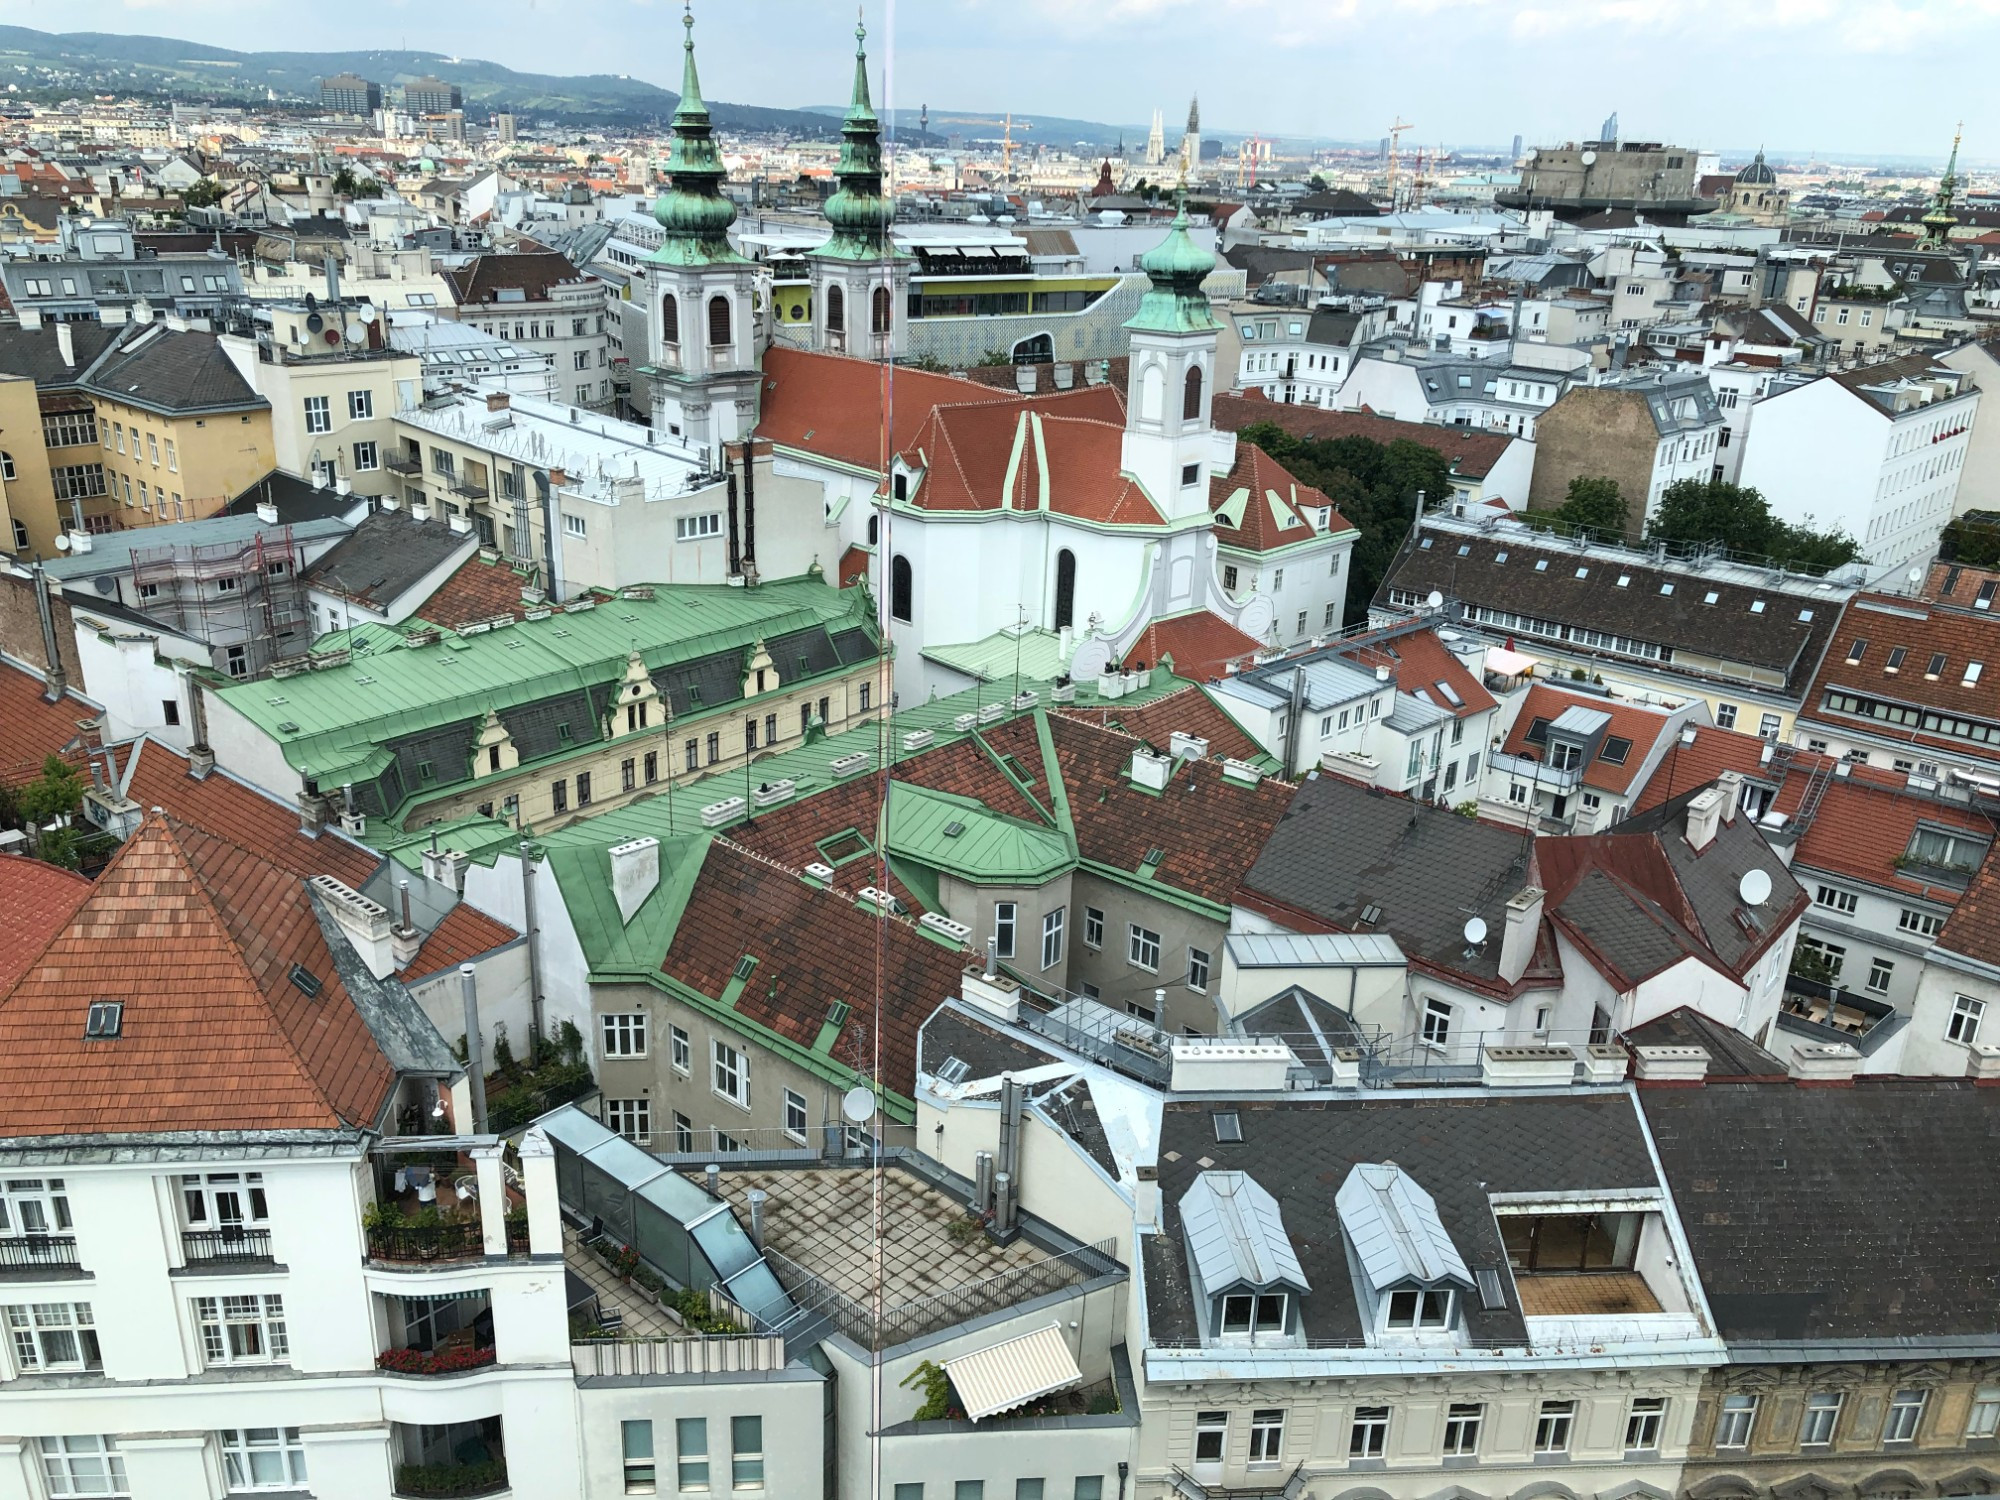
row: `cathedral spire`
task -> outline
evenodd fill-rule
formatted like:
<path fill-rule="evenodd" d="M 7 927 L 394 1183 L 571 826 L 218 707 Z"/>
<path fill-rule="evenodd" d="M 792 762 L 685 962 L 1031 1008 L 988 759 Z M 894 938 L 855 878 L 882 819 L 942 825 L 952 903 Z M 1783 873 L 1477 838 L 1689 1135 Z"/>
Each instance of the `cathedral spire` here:
<path fill-rule="evenodd" d="M 1951 229 L 1960 222 L 1952 212 L 1952 203 L 1957 182 L 1956 158 L 1962 137 L 1962 121 L 1955 131 L 1953 144 L 1945 171 L 1940 179 L 1933 207 L 1921 220 L 1924 227 L 1924 242 L 1927 247 L 1944 248 L 1948 242 Z"/>
<path fill-rule="evenodd" d="M 867 74 L 866 27 L 858 19 L 855 34 L 857 45 L 850 105 L 841 125 L 842 147 L 836 170 L 837 190 L 828 200 L 824 212 L 835 233 L 829 242 L 813 253 L 819 257 L 854 260 L 875 259 L 892 254 L 888 229 L 894 211 L 884 192 L 880 123 L 872 105 Z"/>
<path fill-rule="evenodd" d="M 700 90 L 692 31 L 691 3 L 684 12 L 684 60 L 681 96 L 672 119 L 672 142 L 667 167 L 669 187 L 654 204 L 653 215 L 667 238 L 650 259 L 673 264 L 694 265 L 741 260 L 728 243 L 727 230 L 736 217 L 735 205 L 721 192 L 726 173 L 714 138 L 712 120 Z"/>

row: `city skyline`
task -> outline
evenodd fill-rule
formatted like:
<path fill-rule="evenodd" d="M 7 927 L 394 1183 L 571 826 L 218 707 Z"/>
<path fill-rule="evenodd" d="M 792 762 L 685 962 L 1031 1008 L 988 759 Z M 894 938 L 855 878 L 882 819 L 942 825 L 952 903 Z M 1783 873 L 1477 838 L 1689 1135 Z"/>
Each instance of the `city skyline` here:
<path fill-rule="evenodd" d="M 1214 132 L 1355 141 L 1374 140 L 1399 116 L 1415 122 L 1405 144 L 1503 147 L 1516 132 L 1531 146 L 1587 137 L 1615 109 L 1629 136 L 1742 154 L 1763 144 L 1782 156 L 1942 158 L 1963 112 L 1969 161 L 1986 159 L 2000 123 L 1985 100 L 1918 100 L 1883 81 L 1885 71 L 1918 67 L 1941 46 L 1964 50 L 2000 42 L 2000 6 L 1989 0 L 1863 6 L 1840 0 L 1803 0 L 1758 12 L 1695 0 L 1668 17 L 1620 4 L 1572 17 L 1546 7 L 1461 0 L 1390 0 L 1323 7 L 1307 22 L 1269 0 L 1224 0 L 1219 9 L 1181 0 L 1120 0 L 1092 10 L 1033 0 L 1003 9 L 991 0 L 865 7 L 880 105 L 914 111 L 1046 114 L 1138 127 L 1158 108 L 1174 118 L 1197 91 Z M 406 48 L 488 59 L 519 70 L 564 74 L 623 72 L 670 89 L 677 84 L 677 6 L 645 1 L 562 18 L 564 50 L 549 54 L 550 8 L 536 0 L 416 8 L 370 0 L 334 12 L 277 13 L 236 0 L 209 0 L 171 12 L 146 0 L 5 0 L 0 24 L 155 35 L 235 49 L 319 51 Z M 846 91 L 845 11 L 795 0 L 746 0 L 695 11 L 708 92 L 733 103 L 795 108 L 836 104 Z M 1773 66 L 1799 67 L 1817 83 L 1811 92 L 1685 88 L 1686 69 L 1658 66 L 1676 45 L 1725 52 L 1747 77 Z M 1357 58 L 1404 56 L 1414 68 L 1354 68 Z M 1549 75 L 1576 80 L 1569 91 L 1548 88 Z M 1113 47 L 1124 65 L 1103 66 Z"/>

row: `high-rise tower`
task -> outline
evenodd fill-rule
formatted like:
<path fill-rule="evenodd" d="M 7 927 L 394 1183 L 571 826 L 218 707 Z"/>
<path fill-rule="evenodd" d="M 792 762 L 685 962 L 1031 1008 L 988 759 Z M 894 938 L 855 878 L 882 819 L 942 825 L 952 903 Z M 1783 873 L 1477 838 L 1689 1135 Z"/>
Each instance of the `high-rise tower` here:
<path fill-rule="evenodd" d="M 661 433 L 678 435 L 719 461 L 723 444 L 744 438 L 754 429 L 761 376 L 755 299 L 760 267 L 731 247 L 727 232 L 737 213 L 722 191 L 725 172 L 699 85 L 692 34 L 693 18 L 687 14 L 681 99 L 673 117 L 667 188 L 652 210 L 665 238 L 647 262 L 647 283 L 651 297 L 648 342 L 654 428 Z"/>
<path fill-rule="evenodd" d="M 807 255 L 812 293 L 814 348 L 878 359 L 896 357 L 904 343 L 912 259 L 895 247 L 890 231 L 894 208 L 884 191 L 880 126 L 870 99 L 864 26 L 858 24 L 854 79 L 850 107 L 842 122 L 842 148 L 835 175 L 839 186 L 824 206 L 833 237 Z"/>

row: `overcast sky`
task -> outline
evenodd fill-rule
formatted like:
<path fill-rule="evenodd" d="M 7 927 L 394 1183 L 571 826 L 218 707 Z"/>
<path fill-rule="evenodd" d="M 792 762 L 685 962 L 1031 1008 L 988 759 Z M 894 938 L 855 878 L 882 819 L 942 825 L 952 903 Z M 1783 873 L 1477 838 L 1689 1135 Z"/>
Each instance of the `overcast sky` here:
<path fill-rule="evenodd" d="M 898 0 L 869 0 L 870 51 L 889 67 L 895 101 L 910 108 L 1034 112 L 1141 125 L 1161 108 L 1172 138 L 1195 91 L 1210 129 L 1374 140 L 1398 113 L 1415 125 L 1405 143 L 1546 143 L 1589 134 L 1616 108 L 1625 135 L 1726 150 L 1898 154 L 1941 159 L 1962 113 L 1970 158 L 2000 161 L 2000 106 L 1973 74 L 2000 46 L 2000 0 Z M 679 3 L 653 0 L 0 0 L 0 21 L 46 29 L 166 34 L 245 50 L 407 47 L 488 58 L 514 68 L 555 73 L 630 72 L 672 88 L 678 81 Z M 704 86 L 710 97 L 779 107 L 834 102 L 845 98 L 852 12 L 837 0 L 696 0 Z"/>

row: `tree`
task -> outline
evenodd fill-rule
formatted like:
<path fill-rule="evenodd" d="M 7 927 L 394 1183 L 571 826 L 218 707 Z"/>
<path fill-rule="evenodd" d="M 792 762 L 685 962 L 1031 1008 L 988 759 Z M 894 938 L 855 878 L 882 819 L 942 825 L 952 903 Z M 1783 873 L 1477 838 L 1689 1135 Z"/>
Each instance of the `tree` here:
<path fill-rule="evenodd" d="M 55 755 L 45 758 L 41 777 L 21 788 L 18 797 L 19 812 L 28 821 L 39 826 L 73 815 L 80 806 L 85 787 L 81 775 Z"/>
<path fill-rule="evenodd" d="M 1858 543 L 1840 529 L 1822 532 L 1805 523 L 1795 526 L 1775 516 L 1759 490 L 1718 480 L 1686 479 L 1667 486 L 1647 529 L 1647 539 L 1703 545 L 1716 543 L 1735 553 L 1767 558 L 1776 565 L 1822 573 L 1855 560 L 1862 554 Z"/>
<path fill-rule="evenodd" d="M 383 196 L 383 188 L 380 182 L 372 178 L 358 180 L 352 192 L 352 196 L 357 199 L 377 199 Z"/>
<path fill-rule="evenodd" d="M 221 202 L 225 191 L 219 183 L 212 179 L 204 177 L 185 189 L 182 194 L 184 205 L 191 208 L 211 207 Z"/>
<path fill-rule="evenodd" d="M 1519 518 L 1531 525 L 1554 523 L 1611 537 L 1623 537 L 1628 523 L 1629 505 L 1615 479 L 1599 476 L 1579 476 L 1571 480 L 1564 503 L 1552 511 L 1525 513 Z"/>
<path fill-rule="evenodd" d="M 335 175 L 332 181 L 332 190 L 339 195 L 353 196 L 356 188 L 356 179 L 350 169 L 343 165 Z"/>
<path fill-rule="evenodd" d="M 1327 179 L 1319 173 L 1313 173 L 1309 179 L 1309 186 L 1313 192 L 1322 193 L 1329 191 L 1330 187 Z"/>

